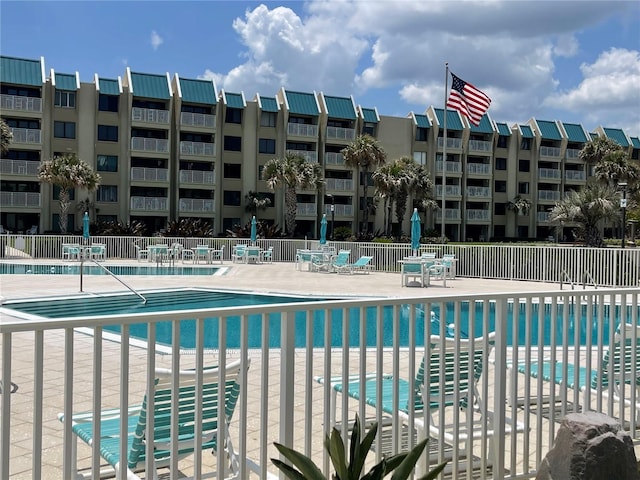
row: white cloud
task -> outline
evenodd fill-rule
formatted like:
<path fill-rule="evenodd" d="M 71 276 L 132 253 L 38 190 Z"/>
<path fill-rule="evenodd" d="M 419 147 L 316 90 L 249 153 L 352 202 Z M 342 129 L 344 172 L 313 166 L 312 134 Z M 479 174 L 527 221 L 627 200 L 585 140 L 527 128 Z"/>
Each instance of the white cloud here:
<path fill-rule="evenodd" d="M 152 46 L 153 50 L 157 50 L 159 47 L 164 41 L 162 37 L 161 37 L 155 30 L 151 32 L 150 42 Z"/>

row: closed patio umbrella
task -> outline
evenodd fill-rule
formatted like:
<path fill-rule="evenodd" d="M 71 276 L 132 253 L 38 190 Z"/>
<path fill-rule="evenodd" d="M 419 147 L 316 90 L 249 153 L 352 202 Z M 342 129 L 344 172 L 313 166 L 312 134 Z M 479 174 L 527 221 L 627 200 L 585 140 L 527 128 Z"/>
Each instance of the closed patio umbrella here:
<path fill-rule="evenodd" d="M 251 231 L 250 235 L 252 244 L 254 244 L 255 245 L 257 237 L 257 230 L 256 219 L 255 214 L 252 218 L 251 225 Z"/>
<path fill-rule="evenodd" d="M 85 239 L 89 239 L 90 235 L 90 221 L 89 217 L 88 212 L 85 212 L 83 218 L 83 236 Z"/>
<path fill-rule="evenodd" d="M 323 214 L 320 225 L 320 238 L 319 243 L 324 246 L 327 242 L 326 236 L 327 232 L 327 223 L 326 214 Z"/>
<path fill-rule="evenodd" d="M 420 217 L 416 208 L 415 207 L 411 219 L 411 247 L 415 256 L 416 255 L 420 246 L 421 228 L 421 224 Z"/>

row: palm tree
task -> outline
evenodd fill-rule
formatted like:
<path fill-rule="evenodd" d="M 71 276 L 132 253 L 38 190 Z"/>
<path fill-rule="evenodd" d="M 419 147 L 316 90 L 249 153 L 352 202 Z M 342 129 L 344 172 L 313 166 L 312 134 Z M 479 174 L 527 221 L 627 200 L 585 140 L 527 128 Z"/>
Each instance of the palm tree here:
<path fill-rule="evenodd" d="M 586 143 L 579 153 L 579 159 L 590 165 L 595 165 L 603 159 L 609 154 L 623 149 L 617 142 L 606 137 L 599 137 Z"/>
<path fill-rule="evenodd" d="M 56 156 L 52 159 L 41 164 L 39 170 L 39 178 L 41 182 L 51 184 L 60 188 L 59 196 L 60 212 L 59 224 L 61 233 L 67 233 L 67 214 L 70 204 L 70 190 L 77 188 L 83 188 L 90 192 L 96 190 L 100 183 L 101 179 L 100 175 L 94 172 L 89 165 L 74 154 L 64 154 L 66 155 Z"/>
<path fill-rule="evenodd" d="M 373 171 L 372 177 L 376 191 L 376 195 L 384 200 L 384 221 L 385 235 L 391 235 L 392 213 L 393 204 L 396 197 L 399 186 L 397 169 L 397 164 L 393 162 L 382 165 Z"/>
<path fill-rule="evenodd" d="M 285 223 L 288 236 L 293 236 L 295 232 L 297 208 L 297 189 L 307 189 L 312 187 L 318 190 L 323 187 L 324 181 L 322 173 L 322 169 L 319 164 L 306 161 L 304 158 L 298 155 L 287 153 L 284 158 L 277 158 L 270 160 L 265 164 L 262 175 L 267 184 L 270 189 L 275 191 L 279 187 L 284 187 L 285 205 Z"/>
<path fill-rule="evenodd" d="M 262 194 L 255 192 L 250 190 L 247 195 L 245 195 L 246 204 L 245 207 L 245 211 L 254 215 L 256 215 L 258 211 L 263 211 L 271 205 L 271 200 L 267 197 Z"/>
<path fill-rule="evenodd" d="M 623 150 L 616 150 L 605 155 L 594 167 L 594 176 L 602 183 L 607 183 L 615 187 L 620 182 L 626 182 L 632 186 L 640 180 L 640 167 L 630 161 L 628 154 Z"/>
<path fill-rule="evenodd" d="M 373 170 L 385 163 L 386 159 L 386 154 L 384 150 L 377 141 L 377 140 L 370 136 L 365 134 L 357 137 L 353 142 L 341 151 L 346 166 L 350 167 L 362 172 L 364 179 L 364 198 L 365 200 L 363 222 L 364 220 L 364 233 L 366 233 L 368 228 L 368 216 L 369 212 L 368 191 L 368 179 L 369 171 Z"/>
<path fill-rule="evenodd" d="M 587 246 L 596 247 L 603 247 L 604 243 L 600 232 L 599 225 L 602 221 L 616 220 L 619 216 L 618 199 L 616 189 L 609 185 L 605 185 L 594 181 L 589 181 L 581 190 L 568 192 L 564 198 L 552 209 L 549 215 L 549 222 L 560 226 L 566 223 L 574 223 L 577 227 L 577 232 L 584 240 Z"/>
<path fill-rule="evenodd" d="M 0 153 L 4 154 L 8 152 L 10 144 L 13 138 L 13 135 L 11 130 L 4 120 L 0 120 Z"/>

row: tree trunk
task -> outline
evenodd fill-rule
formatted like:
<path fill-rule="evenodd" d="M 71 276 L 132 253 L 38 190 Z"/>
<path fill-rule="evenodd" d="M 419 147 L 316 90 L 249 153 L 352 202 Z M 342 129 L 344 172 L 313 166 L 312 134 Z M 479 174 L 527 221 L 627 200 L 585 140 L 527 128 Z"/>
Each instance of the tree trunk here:
<path fill-rule="evenodd" d="M 297 197 L 295 188 L 292 188 L 287 186 L 285 192 L 285 219 L 287 234 L 290 238 L 294 235 L 296 226 L 297 202 Z"/>
<path fill-rule="evenodd" d="M 66 234 L 68 221 L 67 216 L 70 204 L 70 198 L 69 191 L 64 188 L 60 189 L 59 197 L 60 209 L 59 224 L 60 230 L 62 234 Z"/>
<path fill-rule="evenodd" d="M 363 220 L 364 224 L 363 229 L 363 233 L 366 234 L 368 230 L 369 205 L 368 202 L 368 169 L 363 169 L 364 195 L 364 211 Z"/>
<path fill-rule="evenodd" d="M 585 225 L 585 242 L 587 246 L 592 247 L 604 247 L 604 243 L 600 234 L 598 227 L 594 225 Z"/>

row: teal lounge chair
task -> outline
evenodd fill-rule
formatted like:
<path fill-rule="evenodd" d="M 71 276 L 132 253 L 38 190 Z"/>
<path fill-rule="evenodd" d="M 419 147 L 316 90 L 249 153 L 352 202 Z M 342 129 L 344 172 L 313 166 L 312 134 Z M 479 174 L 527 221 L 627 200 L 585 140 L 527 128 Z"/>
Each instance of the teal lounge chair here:
<path fill-rule="evenodd" d="M 202 394 L 202 417 L 195 418 L 197 401 L 196 394 L 196 372 L 192 370 L 179 371 L 178 416 L 177 431 L 174 435 L 171 430 L 172 410 L 172 395 L 171 388 L 173 373 L 168 369 L 156 369 L 156 382 L 153 388 L 153 412 L 147 411 L 147 395 L 141 405 L 128 407 L 128 431 L 121 435 L 120 428 L 121 413 L 119 409 L 113 409 L 100 412 L 100 439 L 92 438 L 95 419 L 93 412 L 74 414 L 72 418 L 72 431 L 77 437 L 88 445 L 92 445 L 96 440 L 100 442 L 100 453 L 106 462 L 114 468 L 116 472 L 126 468 L 128 478 L 137 478 L 133 473 L 144 469 L 147 459 L 146 452 L 147 434 L 147 417 L 153 416 L 153 431 L 154 457 L 152 461 L 154 473 L 148 472 L 145 478 L 157 478 L 155 470 L 169 465 L 172 442 L 179 439 L 178 452 L 180 459 L 193 453 L 197 425 L 201 426 L 201 441 L 202 449 L 217 451 L 217 434 L 219 414 L 218 394 L 220 386 L 218 382 L 220 372 L 218 368 L 207 368 L 203 373 Z M 229 463 L 228 469 L 232 474 L 231 478 L 236 478 L 239 470 L 239 461 L 232 444 L 228 429 L 240 392 L 240 386 L 238 380 L 242 367 L 241 361 L 237 360 L 227 364 L 225 371 L 224 400 L 225 441 L 224 447 Z M 127 442 L 127 459 L 120 459 L 120 443 L 121 439 Z M 72 464 L 75 471 L 77 464 L 77 459 L 73 458 Z M 64 423 L 64 414 L 57 416 Z M 74 458 L 77 448 L 73 448 Z"/>
<path fill-rule="evenodd" d="M 368 274 L 371 268 L 370 262 L 374 258 L 370 256 L 361 256 L 357 261 L 353 263 L 349 263 L 345 265 L 338 266 L 336 267 L 337 273 L 347 273 L 352 274 L 359 271 Z"/>
<path fill-rule="evenodd" d="M 340 250 L 337 255 L 334 256 L 331 260 L 330 267 L 332 271 L 336 271 L 340 268 L 348 264 L 350 255 L 350 250 Z"/>

